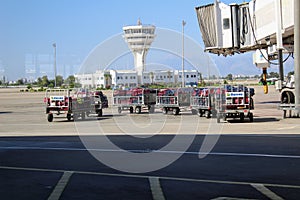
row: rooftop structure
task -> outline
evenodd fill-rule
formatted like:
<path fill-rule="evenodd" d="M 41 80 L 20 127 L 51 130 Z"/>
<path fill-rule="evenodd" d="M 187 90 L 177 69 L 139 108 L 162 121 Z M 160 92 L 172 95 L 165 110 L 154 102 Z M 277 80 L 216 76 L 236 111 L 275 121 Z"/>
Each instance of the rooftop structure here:
<path fill-rule="evenodd" d="M 125 26 L 123 28 L 124 34 L 124 38 L 128 45 L 134 56 L 134 60 L 135 70 L 137 71 L 138 77 L 139 75 L 138 82 L 140 84 L 144 84 L 142 83 L 142 79 L 141 77 L 144 70 L 145 63 L 145 59 L 149 49 L 155 37 L 155 26 L 151 25 L 143 25 L 139 19 L 137 25 Z"/>

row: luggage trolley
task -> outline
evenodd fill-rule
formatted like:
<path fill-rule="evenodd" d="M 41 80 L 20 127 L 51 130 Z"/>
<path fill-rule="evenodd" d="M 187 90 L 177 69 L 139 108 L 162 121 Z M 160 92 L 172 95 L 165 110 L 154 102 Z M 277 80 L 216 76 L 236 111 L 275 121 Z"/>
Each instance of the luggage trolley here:
<path fill-rule="evenodd" d="M 154 113 L 155 109 L 157 90 L 153 89 L 143 88 L 132 88 L 128 90 L 114 90 L 113 95 L 113 105 L 117 107 L 118 107 L 118 113 L 120 113 L 125 110 L 129 110 L 132 114 L 135 110 L 135 113 L 140 114 L 142 110 L 143 109 L 147 109 L 150 113 Z"/>
<path fill-rule="evenodd" d="M 248 88 L 242 85 L 235 86 L 227 85 L 224 87 L 225 91 L 225 97 L 222 102 L 223 106 L 220 105 L 218 109 L 218 115 L 217 113 L 218 122 L 220 122 L 220 118 L 222 118 L 225 120 L 229 118 L 238 118 L 241 120 L 239 121 L 244 121 L 244 118 L 247 117 L 249 118 L 250 122 L 253 122 L 253 113 L 250 111 L 254 109 L 254 104 L 253 100 L 254 90 L 253 88 Z"/>
<path fill-rule="evenodd" d="M 212 106 L 212 98 L 214 94 L 214 88 L 195 88 L 191 96 L 191 101 L 190 99 L 191 105 L 192 114 L 198 114 L 199 117 L 202 117 L 203 115 L 207 118 L 210 118 L 212 114 L 215 114 L 214 106 Z"/>
<path fill-rule="evenodd" d="M 190 98 L 193 91 L 193 89 L 191 88 L 169 88 L 165 89 L 160 89 L 156 98 L 156 106 L 160 107 L 162 109 L 163 113 L 164 114 L 168 114 L 169 111 L 172 111 L 174 115 L 178 115 L 179 114 L 181 110 L 190 108 Z"/>
<path fill-rule="evenodd" d="M 72 110 L 72 99 L 70 95 L 71 90 L 67 89 L 47 89 L 45 95 L 44 102 L 46 106 L 46 110 L 47 118 L 48 122 L 52 122 L 54 117 L 54 114 L 58 115 L 65 114 L 68 120 L 71 120 L 72 114 L 71 116 Z"/>

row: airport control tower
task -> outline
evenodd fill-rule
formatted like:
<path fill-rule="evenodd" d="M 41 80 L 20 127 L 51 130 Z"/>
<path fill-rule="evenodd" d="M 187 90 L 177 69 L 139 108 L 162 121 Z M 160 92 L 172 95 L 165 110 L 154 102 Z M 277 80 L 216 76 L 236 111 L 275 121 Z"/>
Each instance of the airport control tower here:
<path fill-rule="evenodd" d="M 155 26 L 151 25 L 143 25 L 139 19 L 137 25 L 135 25 L 127 26 L 123 27 L 124 35 L 125 36 L 123 36 L 134 56 L 134 61 L 135 69 L 137 72 L 139 78 L 138 79 L 138 83 L 143 85 L 142 80 L 142 75 L 145 67 L 145 59 L 148 51 L 155 37 Z"/>

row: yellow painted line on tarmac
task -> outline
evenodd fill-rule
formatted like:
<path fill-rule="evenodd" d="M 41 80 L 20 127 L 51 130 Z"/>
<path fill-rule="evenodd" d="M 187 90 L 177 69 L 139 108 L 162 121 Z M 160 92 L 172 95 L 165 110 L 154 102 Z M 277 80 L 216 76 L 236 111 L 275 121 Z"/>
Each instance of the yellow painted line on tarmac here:
<path fill-rule="evenodd" d="M 53 191 L 50 195 L 48 199 L 49 200 L 59 200 L 60 197 L 69 181 L 73 173 L 72 171 L 65 171 Z"/>
<path fill-rule="evenodd" d="M 153 200 L 165 200 L 165 198 L 160 184 L 159 177 L 149 177 L 149 181 L 152 194 Z"/>
<path fill-rule="evenodd" d="M 283 200 L 283 198 L 279 196 L 275 193 L 266 187 L 262 184 L 251 184 L 252 188 L 253 187 L 260 192 L 269 198 L 269 199 L 274 200 Z"/>

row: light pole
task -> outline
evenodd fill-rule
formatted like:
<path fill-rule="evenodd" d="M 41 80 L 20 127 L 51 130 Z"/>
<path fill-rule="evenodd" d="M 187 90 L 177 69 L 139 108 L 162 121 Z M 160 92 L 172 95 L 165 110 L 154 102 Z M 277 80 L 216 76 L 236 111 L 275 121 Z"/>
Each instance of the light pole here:
<path fill-rule="evenodd" d="M 182 87 L 185 87 L 185 82 L 184 67 L 184 27 L 186 24 L 186 23 L 183 19 L 182 22 Z"/>
<path fill-rule="evenodd" d="M 54 87 L 56 87 L 56 78 L 57 74 L 56 65 L 56 43 L 53 43 L 54 51 Z"/>

